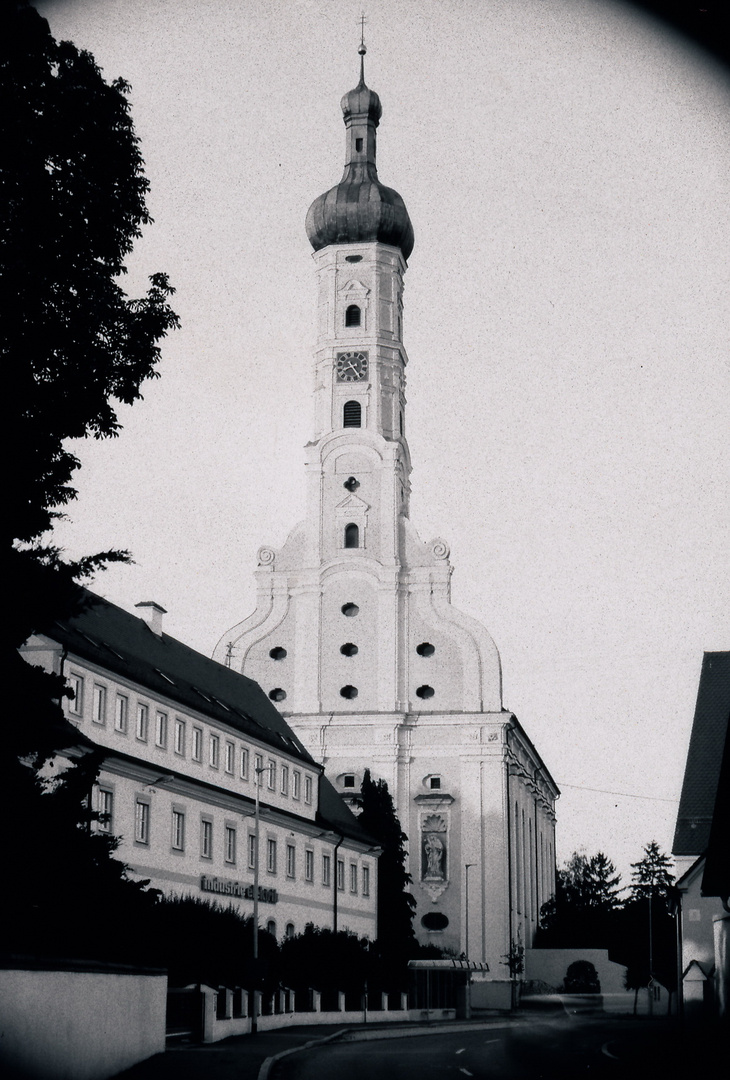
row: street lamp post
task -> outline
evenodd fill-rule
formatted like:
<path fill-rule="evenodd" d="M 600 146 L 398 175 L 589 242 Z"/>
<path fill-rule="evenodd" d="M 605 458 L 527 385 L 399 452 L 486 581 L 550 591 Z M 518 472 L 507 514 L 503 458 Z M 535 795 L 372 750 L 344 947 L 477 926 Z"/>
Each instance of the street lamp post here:
<path fill-rule="evenodd" d="M 465 952 L 465 956 L 468 962 L 469 956 L 469 875 L 468 870 L 476 864 L 471 864 L 465 863 L 465 933 L 464 938 Z"/>
<path fill-rule="evenodd" d="M 258 940 L 259 870 L 259 843 L 260 809 L 259 793 L 260 783 L 260 775 L 265 771 L 265 767 L 255 767 L 254 772 L 255 789 L 254 866 L 253 903 L 253 967 L 254 977 L 253 1008 L 251 1018 L 251 1034 L 255 1034 L 257 1030 L 258 1011 L 260 996 L 260 992 L 257 988 L 259 979 L 258 962 L 259 955 Z"/>

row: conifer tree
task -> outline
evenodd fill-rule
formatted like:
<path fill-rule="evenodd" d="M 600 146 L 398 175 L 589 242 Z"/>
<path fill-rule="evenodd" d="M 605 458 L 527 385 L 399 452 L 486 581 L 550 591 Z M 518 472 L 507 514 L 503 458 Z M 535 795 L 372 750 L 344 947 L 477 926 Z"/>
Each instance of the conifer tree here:
<path fill-rule="evenodd" d="M 366 769 L 361 787 L 361 810 L 359 821 L 363 828 L 377 840 L 382 849 L 378 864 L 378 898 L 377 902 L 378 932 L 377 947 L 383 963 L 390 965 L 393 973 L 402 977 L 405 960 L 416 951 L 415 936 L 412 925 L 416 904 L 409 889 L 412 879 L 406 868 L 406 836 L 396 815 L 392 797 L 384 780 L 372 780 L 370 771 Z"/>

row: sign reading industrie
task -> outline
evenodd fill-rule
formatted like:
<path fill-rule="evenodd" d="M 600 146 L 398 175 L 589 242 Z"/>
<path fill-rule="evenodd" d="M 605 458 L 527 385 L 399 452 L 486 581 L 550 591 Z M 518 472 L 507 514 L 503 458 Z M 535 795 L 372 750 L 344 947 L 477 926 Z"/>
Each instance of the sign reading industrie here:
<path fill-rule="evenodd" d="M 215 876 L 201 875 L 201 890 L 227 896 L 234 896 L 253 900 L 254 894 L 254 887 L 251 883 L 247 885 L 231 879 L 222 879 Z M 258 886 L 258 898 L 260 902 L 274 904 L 278 903 L 278 894 L 276 889 Z"/>

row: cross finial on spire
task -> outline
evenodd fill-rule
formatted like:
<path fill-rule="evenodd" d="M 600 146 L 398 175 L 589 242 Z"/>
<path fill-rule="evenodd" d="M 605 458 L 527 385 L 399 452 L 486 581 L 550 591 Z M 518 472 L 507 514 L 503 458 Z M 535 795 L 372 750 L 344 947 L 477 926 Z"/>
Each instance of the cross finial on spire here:
<path fill-rule="evenodd" d="M 361 41 L 358 50 L 361 60 L 360 83 L 364 86 L 364 57 L 367 51 L 364 40 L 364 29 L 366 17 L 363 11 L 360 18 L 361 26 Z"/>

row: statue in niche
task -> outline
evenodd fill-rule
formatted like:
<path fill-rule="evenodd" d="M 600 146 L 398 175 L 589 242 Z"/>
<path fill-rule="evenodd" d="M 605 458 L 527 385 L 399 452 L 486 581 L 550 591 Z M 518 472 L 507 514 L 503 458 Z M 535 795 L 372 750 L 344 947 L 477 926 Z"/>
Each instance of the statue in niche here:
<path fill-rule="evenodd" d="M 439 881 L 444 880 L 444 865 L 445 845 L 439 836 L 433 833 L 424 834 L 423 847 L 424 859 L 422 876 L 424 880 Z"/>

